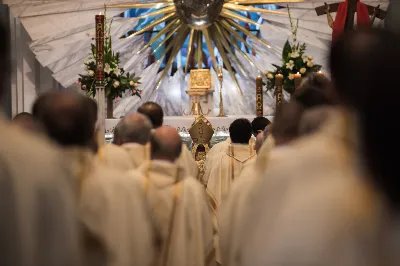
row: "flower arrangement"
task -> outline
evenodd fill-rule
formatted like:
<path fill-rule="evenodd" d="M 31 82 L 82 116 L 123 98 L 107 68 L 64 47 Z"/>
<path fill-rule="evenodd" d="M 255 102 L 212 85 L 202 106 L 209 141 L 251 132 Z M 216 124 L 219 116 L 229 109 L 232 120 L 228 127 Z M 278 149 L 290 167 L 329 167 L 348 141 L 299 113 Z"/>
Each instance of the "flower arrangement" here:
<path fill-rule="evenodd" d="M 106 98 L 116 99 L 122 97 L 122 94 L 128 90 L 131 91 L 131 95 L 141 97 L 142 92 L 139 88 L 139 83 L 140 77 L 135 77 L 135 75 L 130 75 L 130 73 L 125 73 L 124 69 L 119 67 L 120 61 L 120 56 L 119 52 L 115 53 L 112 50 L 112 41 L 110 32 L 111 30 L 112 20 L 107 33 L 106 34 L 107 38 L 104 47 L 104 58 L 105 88 Z M 79 74 L 80 77 L 77 82 L 81 89 L 85 91 L 89 97 L 94 97 L 96 94 L 95 83 L 96 61 L 95 63 L 96 53 L 96 46 L 91 43 L 91 52 L 89 55 L 89 60 L 85 64 L 86 75 Z"/>
<path fill-rule="evenodd" d="M 275 82 L 275 75 L 279 73 L 283 74 L 283 86 L 286 90 L 291 89 L 295 87 L 294 80 L 295 74 L 300 73 L 303 77 L 308 73 L 313 72 L 317 72 L 321 70 L 322 66 L 314 63 L 314 58 L 305 54 L 306 50 L 306 44 L 304 43 L 301 44 L 297 42 L 297 38 L 298 20 L 296 26 L 293 25 L 291 15 L 288 7 L 290 23 L 292 31 L 292 35 L 293 43 L 287 40 L 284 46 L 282 54 L 282 65 L 271 64 L 277 69 L 274 71 L 268 71 L 265 73 L 267 77 L 267 89 L 273 89 Z"/>

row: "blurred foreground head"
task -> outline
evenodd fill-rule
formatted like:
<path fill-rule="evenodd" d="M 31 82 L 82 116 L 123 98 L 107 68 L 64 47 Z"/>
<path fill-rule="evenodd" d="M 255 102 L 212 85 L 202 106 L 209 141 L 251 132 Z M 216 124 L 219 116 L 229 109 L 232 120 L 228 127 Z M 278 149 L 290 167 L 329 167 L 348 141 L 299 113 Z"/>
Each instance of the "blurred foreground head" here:
<path fill-rule="evenodd" d="M 162 126 L 154 130 L 152 134 L 151 143 L 151 160 L 163 160 L 173 162 L 180 156 L 182 149 L 182 142 L 181 138 L 176 130 L 172 128 L 166 126 Z"/>
<path fill-rule="evenodd" d="M 147 144 L 150 140 L 151 135 L 152 125 L 149 119 L 145 116 L 138 113 L 125 116 L 117 126 L 114 132 L 114 144 L 119 145 L 130 143 L 137 143 L 143 145 Z"/>
<path fill-rule="evenodd" d="M 332 73 L 332 80 L 342 103 L 346 106 L 355 110 L 359 115 L 362 150 L 366 157 L 366 164 L 375 183 L 387 197 L 394 206 L 400 207 L 400 187 L 398 179 L 400 173 L 396 155 L 400 149 L 399 132 L 397 123 L 400 106 L 399 99 L 400 95 L 398 74 L 400 70 L 400 41 L 399 36 L 381 29 L 372 29 L 367 31 L 357 31 L 351 34 L 346 34 L 332 46 L 330 57 L 330 65 Z"/>
<path fill-rule="evenodd" d="M 164 115 L 162 107 L 158 104 L 154 102 L 146 102 L 141 106 L 139 107 L 137 112 L 146 116 L 150 120 L 153 125 L 154 128 L 162 127 L 163 123 L 163 119 Z"/>
<path fill-rule="evenodd" d="M 18 114 L 13 118 L 12 123 L 12 124 L 17 126 L 30 132 L 41 132 L 40 127 L 38 124 L 35 120 L 32 114 L 25 112 L 23 112 Z"/>
<path fill-rule="evenodd" d="M 91 147 L 93 144 L 95 129 L 95 120 L 94 109 L 95 103 L 91 99 L 82 95 L 66 92 L 56 91 L 43 94 L 36 101 L 33 107 L 33 114 L 36 119 L 42 126 L 46 134 L 54 141 L 60 145 L 67 147 L 72 146 Z"/>
<path fill-rule="evenodd" d="M 9 46 L 10 40 L 9 33 L 6 27 L 4 27 L 3 23 L 0 23 L 0 36 L 2 36 L 2 40 L 0 43 L 0 58 L 1 62 L 0 67 L 0 99 L 1 101 L 4 91 L 4 87 L 3 89 L 5 79 L 9 74 L 10 66 L 9 68 L 10 60 L 10 51 Z"/>

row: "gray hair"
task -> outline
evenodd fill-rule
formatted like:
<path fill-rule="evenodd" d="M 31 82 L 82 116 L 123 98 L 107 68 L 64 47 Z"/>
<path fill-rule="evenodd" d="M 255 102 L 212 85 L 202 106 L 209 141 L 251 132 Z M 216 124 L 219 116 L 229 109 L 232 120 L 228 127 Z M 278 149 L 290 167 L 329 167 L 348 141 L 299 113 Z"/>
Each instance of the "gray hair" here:
<path fill-rule="evenodd" d="M 117 126 L 116 128 L 118 141 L 122 144 L 129 143 L 136 143 L 144 145 L 150 141 L 151 135 L 151 131 L 153 126 L 149 119 L 145 116 L 141 114 L 137 113 L 135 114 L 126 116 Z"/>

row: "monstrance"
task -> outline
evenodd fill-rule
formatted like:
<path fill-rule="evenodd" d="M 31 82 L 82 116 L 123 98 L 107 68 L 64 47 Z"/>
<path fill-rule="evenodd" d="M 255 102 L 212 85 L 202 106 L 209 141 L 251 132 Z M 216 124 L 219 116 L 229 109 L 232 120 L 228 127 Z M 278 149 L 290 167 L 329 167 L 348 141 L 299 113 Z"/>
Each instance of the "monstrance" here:
<path fill-rule="evenodd" d="M 302 2 L 302 0 L 186 0 L 171 0 L 167 1 L 159 1 L 140 3 L 108 5 L 107 8 L 152 8 L 156 9 L 155 11 L 144 15 L 138 18 L 153 18 L 151 23 L 128 37 L 129 38 L 139 35 L 164 22 L 166 26 L 158 33 L 144 46 L 137 53 L 141 53 L 157 41 L 162 39 L 161 43 L 153 50 L 153 54 L 169 40 L 170 40 L 164 52 L 159 60 L 163 60 L 168 53 L 169 55 L 166 65 L 156 85 L 157 90 L 160 86 L 163 79 L 167 74 L 174 61 L 176 56 L 181 49 L 186 39 L 189 38 L 189 45 L 187 53 L 187 58 L 189 58 L 192 52 L 197 48 L 197 67 L 201 70 L 203 61 L 202 56 L 203 41 L 203 37 L 211 57 L 214 70 L 218 73 L 217 61 L 214 52 L 214 44 L 222 58 L 224 65 L 240 91 L 242 93 L 234 72 L 233 62 L 240 72 L 247 76 L 244 70 L 246 67 L 239 60 L 235 52 L 242 54 L 245 59 L 251 66 L 256 67 L 251 57 L 240 49 L 239 42 L 251 50 L 251 45 L 243 38 L 241 34 L 248 36 L 258 43 L 268 48 L 278 50 L 273 46 L 263 39 L 256 36 L 247 29 L 238 23 L 238 21 L 252 24 L 258 26 L 262 26 L 257 22 L 239 13 L 242 11 L 266 13 L 278 15 L 287 15 L 286 12 L 275 11 L 251 6 L 251 5 Z M 187 72 L 189 60 L 186 60 L 185 73 Z M 261 76 L 264 71 L 257 68 Z"/>

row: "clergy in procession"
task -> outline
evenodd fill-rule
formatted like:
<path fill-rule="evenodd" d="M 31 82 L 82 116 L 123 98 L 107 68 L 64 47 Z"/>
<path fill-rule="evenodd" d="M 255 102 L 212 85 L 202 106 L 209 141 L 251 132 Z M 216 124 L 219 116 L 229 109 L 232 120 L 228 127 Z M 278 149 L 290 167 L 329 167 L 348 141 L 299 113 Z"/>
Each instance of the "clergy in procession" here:
<path fill-rule="evenodd" d="M 125 116 L 117 126 L 117 130 L 118 134 L 115 136 L 114 143 L 122 147 L 129 155 L 130 160 L 132 164 L 132 169 L 135 169 L 141 165 L 145 161 L 150 159 L 150 147 L 149 143 L 151 135 L 152 125 L 151 121 L 145 116 L 138 113 Z"/>
<path fill-rule="evenodd" d="M 154 129 L 156 129 L 162 126 L 164 122 L 164 113 L 162 107 L 158 104 L 154 102 L 147 102 L 138 108 L 138 113 L 145 115 L 150 120 L 152 124 Z M 190 176 L 197 177 L 199 171 L 197 164 L 194 159 L 192 154 L 188 149 L 186 145 L 182 144 L 182 151 L 177 161 L 177 164 L 181 165 Z"/>
<path fill-rule="evenodd" d="M 81 265 L 79 224 L 76 218 L 76 208 L 74 192 L 76 188 L 70 180 L 72 176 L 72 172 L 64 160 L 60 150 L 43 138 L 30 134 L 25 130 L 13 125 L 0 113 L 0 252 L 1 265 L 26 266 L 60 266 Z M 0 56 L 2 64 L 0 64 L 0 101 L 2 100 L 5 89 L 3 85 L 9 73 L 10 56 L 8 33 L 0 23 L 0 34 L 2 38 L 0 45 Z"/>
<path fill-rule="evenodd" d="M 229 127 L 230 138 L 232 143 L 229 146 L 228 151 L 224 151 L 214 155 L 212 161 L 208 161 L 208 165 L 206 165 L 206 171 L 203 178 L 203 183 L 207 185 L 207 189 L 208 191 L 216 201 L 217 207 L 227 195 L 233 181 L 240 176 L 240 174 L 246 164 L 256 159 L 256 153 L 253 146 L 248 144 L 252 134 L 252 128 L 250 122 L 246 119 L 237 119 Z"/>
<path fill-rule="evenodd" d="M 378 29 L 367 31 L 359 31 L 347 34 L 333 44 L 330 56 L 330 66 L 335 87 L 342 104 L 334 108 L 331 114 L 313 134 L 301 138 L 281 148 L 277 148 L 272 151 L 268 166 L 256 185 L 251 188 L 244 201 L 243 206 L 247 204 L 250 208 L 235 209 L 243 218 L 235 221 L 233 227 L 228 226 L 233 221 L 222 214 L 221 241 L 223 262 L 230 266 L 241 265 L 263 266 L 268 265 L 348 265 L 356 266 L 399 265 L 400 259 L 398 248 L 400 242 L 399 227 L 399 213 L 400 199 L 398 191 L 398 164 L 392 155 L 398 151 L 397 125 L 393 122 L 399 112 L 398 91 L 396 87 L 397 77 L 392 75 L 381 78 L 386 72 L 386 67 L 396 72 L 400 70 L 398 65 L 400 40 L 398 36 Z M 376 88 L 382 89 L 385 93 L 376 93 Z"/>
<path fill-rule="evenodd" d="M 251 122 L 253 138 L 250 138 L 249 143 L 250 146 L 254 147 L 255 143 L 255 139 L 259 133 L 263 131 L 267 126 L 271 124 L 271 123 L 267 118 L 263 117 L 257 117 Z M 230 136 L 224 141 L 220 142 L 214 145 L 207 154 L 205 165 L 208 165 L 211 160 L 212 160 L 213 156 L 221 152 L 227 152 L 229 148 L 229 146 L 232 144 Z"/>
<path fill-rule="evenodd" d="M 140 184 L 123 173 L 100 163 L 97 159 L 93 144 L 95 137 L 95 124 L 93 112 L 93 100 L 81 95 L 66 92 L 54 91 L 41 95 L 34 104 L 33 114 L 37 120 L 43 127 L 48 136 L 64 150 L 65 161 L 70 161 L 74 171 L 73 177 L 68 181 L 75 184 L 78 189 L 75 197 L 79 202 L 79 218 L 83 226 L 84 265 L 110 265 L 114 266 L 135 265 L 151 265 L 153 258 L 153 231 L 151 227 L 151 216 L 144 199 Z"/>
<path fill-rule="evenodd" d="M 215 260 L 213 242 L 213 233 L 211 216 L 204 188 L 195 178 L 191 176 L 176 162 L 182 151 L 182 141 L 176 130 L 162 125 L 153 131 L 151 143 L 151 160 L 142 164 L 137 171 L 130 172 L 131 178 L 139 178 L 143 191 L 152 211 L 157 238 L 156 246 L 157 252 L 155 265 L 168 266 L 192 266 L 215 265 Z"/>

